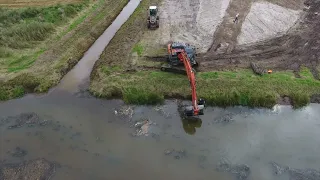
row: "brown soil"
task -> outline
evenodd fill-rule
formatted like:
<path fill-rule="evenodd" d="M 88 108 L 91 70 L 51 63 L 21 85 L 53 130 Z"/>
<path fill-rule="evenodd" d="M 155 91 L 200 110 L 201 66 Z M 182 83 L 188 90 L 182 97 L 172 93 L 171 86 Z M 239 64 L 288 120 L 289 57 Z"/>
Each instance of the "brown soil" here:
<path fill-rule="evenodd" d="M 217 50 L 217 48 L 221 42 L 227 42 L 232 45 L 236 42 L 236 36 L 239 32 L 238 24 L 236 29 L 233 33 L 234 35 L 228 35 L 229 31 L 223 32 L 221 29 L 229 28 L 227 23 L 223 23 L 216 32 L 215 36 L 219 36 L 218 40 L 214 42 L 212 47 L 208 53 L 201 55 L 199 61 L 201 62 L 200 71 L 218 70 L 240 68 L 247 68 L 252 61 L 258 62 L 261 66 L 275 70 L 292 70 L 296 72 L 297 76 L 301 66 L 307 66 L 311 71 L 316 79 L 319 79 L 319 72 L 317 68 L 319 64 L 320 48 L 320 35 L 318 31 L 320 27 L 320 2 L 308 0 L 305 2 L 306 8 L 304 9 L 305 15 L 300 24 L 293 30 L 286 35 L 252 45 L 244 46 L 232 46 L 223 52 Z M 247 13 L 247 9 L 245 7 L 241 13 Z M 242 20 L 240 17 L 239 24 L 241 24 Z"/>

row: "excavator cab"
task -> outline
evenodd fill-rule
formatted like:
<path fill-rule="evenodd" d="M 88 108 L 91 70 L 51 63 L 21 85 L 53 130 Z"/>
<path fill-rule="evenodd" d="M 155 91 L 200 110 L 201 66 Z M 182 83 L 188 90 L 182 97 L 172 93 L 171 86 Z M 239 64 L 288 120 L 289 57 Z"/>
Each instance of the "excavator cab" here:
<path fill-rule="evenodd" d="M 178 42 L 175 42 L 168 44 L 167 50 L 168 52 L 168 56 L 167 60 L 170 65 L 173 66 L 183 66 L 183 62 L 180 58 L 179 60 L 178 54 L 184 51 L 186 52 L 190 62 L 191 66 L 194 67 L 198 65 L 198 64 L 195 58 L 196 54 L 196 50 L 195 47 L 194 47 L 189 44 L 182 43 Z"/>
<path fill-rule="evenodd" d="M 147 25 L 149 29 L 155 28 L 159 28 L 159 19 L 158 10 L 157 6 L 149 6 L 148 12 L 148 16 Z"/>

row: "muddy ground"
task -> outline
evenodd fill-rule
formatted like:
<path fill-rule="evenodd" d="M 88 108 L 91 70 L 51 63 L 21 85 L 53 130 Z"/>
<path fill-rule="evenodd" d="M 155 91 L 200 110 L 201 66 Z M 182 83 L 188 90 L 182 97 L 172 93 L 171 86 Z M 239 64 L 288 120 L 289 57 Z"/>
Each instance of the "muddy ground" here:
<path fill-rule="evenodd" d="M 15 164 L 1 164 L 0 162 L 0 179 L 3 180 L 49 180 L 53 175 L 55 171 L 55 164 L 46 160 L 46 159 L 41 158 L 39 159 L 32 160 L 28 161 L 25 161 L 21 163 Z"/>
<path fill-rule="evenodd" d="M 320 1 L 300 0 L 294 2 L 283 0 L 276 1 L 272 0 L 268 1 L 261 1 L 247 0 L 239 2 L 237 1 L 220 1 L 215 3 L 208 1 L 187 2 L 177 8 L 170 3 L 174 2 L 164 0 L 159 8 L 161 20 L 159 29 L 152 31 L 146 31 L 140 43 L 145 45 L 144 56 L 157 56 L 159 52 L 164 53 L 166 51 L 161 51 L 169 41 L 184 41 L 195 45 L 201 54 L 198 58 L 200 65 L 198 71 L 227 70 L 232 70 L 238 68 L 249 68 L 250 62 L 255 62 L 263 68 L 275 71 L 280 70 L 293 70 L 298 78 L 301 66 L 307 66 L 312 72 L 315 78 L 319 80 L 319 57 L 320 35 L 317 33 L 320 26 Z M 235 16 L 239 14 L 238 22 L 234 22 Z M 207 21 L 203 16 L 210 17 Z M 155 60 L 153 57 L 148 59 Z"/>

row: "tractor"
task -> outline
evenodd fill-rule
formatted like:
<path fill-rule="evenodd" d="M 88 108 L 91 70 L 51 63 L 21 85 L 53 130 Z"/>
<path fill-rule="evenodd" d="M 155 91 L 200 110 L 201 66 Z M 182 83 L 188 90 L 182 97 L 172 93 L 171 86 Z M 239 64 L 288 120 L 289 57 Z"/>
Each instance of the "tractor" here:
<path fill-rule="evenodd" d="M 149 6 L 148 14 L 148 18 L 147 23 L 148 29 L 150 29 L 159 28 L 159 19 L 158 10 L 157 6 Z"/>

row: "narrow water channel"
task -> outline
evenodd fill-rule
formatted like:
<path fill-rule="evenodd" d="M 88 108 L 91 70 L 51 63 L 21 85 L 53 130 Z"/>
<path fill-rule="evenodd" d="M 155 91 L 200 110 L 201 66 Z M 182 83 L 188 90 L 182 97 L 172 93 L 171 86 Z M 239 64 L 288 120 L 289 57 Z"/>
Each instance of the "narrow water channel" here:
<path fill-rule="evenodd" d="M 95 63 L 99 58 L 105 48 L 109 43 L 116 33 L 120 28 L 127 20 L 137 7 L 141 0 L 130 0 L 128 4 L 124 8 L 114 21 L 105 31 L 95 42 L 84 55 L 77 65 L 62 79 L 59 85 L 51 90 L 51 92 L 58 90 L 62 90 L 74 93 L 78 91 L 80 85 L 82 89 L 83 88 L 87 88 L 89 85 L 89 77 L 93 67 Z"/>
<path fill-rule="evenodd" d="M 117 30 L 139 4 L 140 0 L 132 0 L 115 21 L 88 51 L 76 67 L 62 80 L 60 85 L 49 95 L 38 97 L 30 96 L 0 103 L 0 167 L 10 163 L 18 163 L 39 158 L 43 158 L 60 165 L 51 179 L 56 180 L 93 180 L 116 179 L 120 180 L 137 179 L 150 179 L 154 180 L 173 179 L 198 180 L 277 180 L 306 179 L 316 180 L 320 178 L 314 171 L 305 170 L 311 168 L 319 171 L 320 165 L 320 104 L 312 104 L 304 109 L 294 111 L 290 106 L 276 106 L 272 110 L 262 109 L 250 109 L 242 107 L 218 108 L 208 107 L 201 119 L 195 122 L 187 122 L 180 119 L 177 102 L 170 100 L 166 101 L 165 105 L 155 107 L 151 106 L 127 106 L 120 100 L 106 100 L 93 98 L 89 96 L 81 97 L 74 95 L 80 85 L 86 82 L 94 63 Z M 149 120 L 148 126 L 136 127 L 137 123 L 145 120 Z M 12 153 L 18 149 L 21 153 Z"/>

